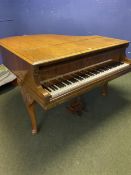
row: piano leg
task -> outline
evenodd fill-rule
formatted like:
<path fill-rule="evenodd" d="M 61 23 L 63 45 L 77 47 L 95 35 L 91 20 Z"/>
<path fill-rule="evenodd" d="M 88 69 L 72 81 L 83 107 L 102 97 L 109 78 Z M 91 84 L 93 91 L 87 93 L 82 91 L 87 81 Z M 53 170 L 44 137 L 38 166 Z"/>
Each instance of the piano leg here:
<path fill-rule="evenodd" d="M 106 83 L 103 85 L 102 84 L 101 95 L 103 96 L 107 96 L 108 92 L 108 82 Z"/>
<path fill-rule="evenodd" d="M 21 92 L 26 106 L 31 122 L 32 130 L 32 135 L 35 135 L 37 132 L 37 124 L 35 112 L 35 102 L 31 97 L 29 93 L 28 94 L 24 88 L 21 88 Z"/>

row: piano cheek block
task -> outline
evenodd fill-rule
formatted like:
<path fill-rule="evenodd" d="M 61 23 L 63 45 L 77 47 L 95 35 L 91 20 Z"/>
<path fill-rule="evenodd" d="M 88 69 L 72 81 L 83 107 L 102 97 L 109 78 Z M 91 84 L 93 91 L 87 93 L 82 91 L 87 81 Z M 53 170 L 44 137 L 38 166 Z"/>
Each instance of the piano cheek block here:
<path fill-rule="evenodd" d="M 66 101 L 78 96 L 88 91 L 97 86 L 103 86 L 102 91 L 102 95 L 107 95 L 107 83 L 111 80 L 120 76 L 130 71 L 131 69 L 131 62 L 127 57 L 126 59 L 125 51 L 129 44 L 129 42 L 124 40 L 117 39 L 100 36 L 75 36 L 53 35 L 40 35 L 18 36 L 0 39 L 0 47 L 3 57 L 5 65 L 17 76 L 18 80 L 18 84 L 20 87 L 24 102 L 31 121 L 32 131 L 33 136 L 38 132 L 37 123 L 35 112 L 35 104 L 39 103 L 44 110 L 47 110 Z"/>

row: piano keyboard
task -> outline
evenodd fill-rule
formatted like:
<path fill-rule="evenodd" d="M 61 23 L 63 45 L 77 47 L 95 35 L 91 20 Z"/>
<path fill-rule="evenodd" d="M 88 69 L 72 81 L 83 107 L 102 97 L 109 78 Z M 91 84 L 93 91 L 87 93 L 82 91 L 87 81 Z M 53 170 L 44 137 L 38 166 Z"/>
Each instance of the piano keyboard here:
<path fill-rule="evenodd" d="M 111 75 L 113 73 L 121 70 L 130 66 L 130 65 L 126 63 L 122 63 L 119 62 L 115 63 L 111 63 L 110 65 L 106 65 L 88 69 L 86 70 L 79 71 L 66 76 L 64 76 L 61 78 L 60 78 L 53 80 L 50 81 L 42 84 L 43 88 L 47 90 L 48 92 L 52 97 L 53 98 L 55 98 L 75 89 L 80 87 L 84 85 L 88 85 L 89 84 L 95 80 L 99 79 L 105 76 Z"/>

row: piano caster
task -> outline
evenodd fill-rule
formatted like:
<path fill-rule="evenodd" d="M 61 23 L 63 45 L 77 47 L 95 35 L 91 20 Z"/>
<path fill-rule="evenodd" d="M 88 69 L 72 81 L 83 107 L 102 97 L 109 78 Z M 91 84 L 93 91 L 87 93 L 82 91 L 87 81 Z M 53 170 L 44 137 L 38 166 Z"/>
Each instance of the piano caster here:
<path fill-rule="evenodd" d="M 28 94 L 24 88 L 21 88 L 21 92 L 26 106 L 31 122 L 32 130 L 32 135 L 38 134 L 37 133 L 37 124 L 35 112 L 35 102 L 31 97 L 29 93 Z"/>
<path fill-rule="evenodd" d="M 33 129 L 32 130 L 32 135 L 36 135 L 37 134 L 37 130 Z"/>
<path fill-rule="evenodd" d="M 103 96 L 107 96 L 108 94 L 108 83 L 105 83 L 102 87 L 101 92 L 102 97 Z"/>

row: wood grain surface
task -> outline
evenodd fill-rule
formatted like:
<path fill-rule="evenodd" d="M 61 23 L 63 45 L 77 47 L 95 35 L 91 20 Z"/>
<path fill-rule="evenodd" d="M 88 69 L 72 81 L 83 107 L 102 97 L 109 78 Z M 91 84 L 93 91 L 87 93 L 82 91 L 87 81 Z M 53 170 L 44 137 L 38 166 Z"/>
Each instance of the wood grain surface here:
<path fill-rule="evenodd" d="M 74 36 L 56 35 L 52 35 L 48 34 L 46 35 L 42 34 L 40 35 L 36 35 L 20 36 L 10 37 L 3 39 L 0 40 L 0 45 L 2 46 L 16 55 L 21 59 L 22 59 L 28 63 L 34 65 L 49 63 L 58 60 L 63 60 L 67 58 L 67 57 L 71 57 L 77 55 L 94 52 L 94 51 L 98 51 L 103 49 L 110 48 L 114 47 L 118 45 L 128 44 L 129 42 L 125 40 L 123 40 L 111 38 L 100 36 Z"/>

